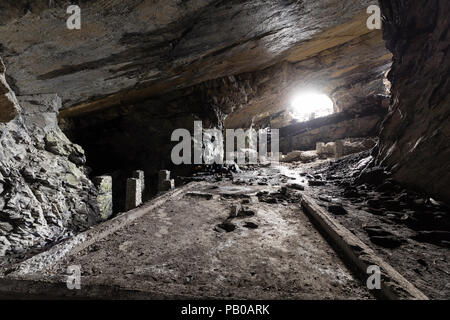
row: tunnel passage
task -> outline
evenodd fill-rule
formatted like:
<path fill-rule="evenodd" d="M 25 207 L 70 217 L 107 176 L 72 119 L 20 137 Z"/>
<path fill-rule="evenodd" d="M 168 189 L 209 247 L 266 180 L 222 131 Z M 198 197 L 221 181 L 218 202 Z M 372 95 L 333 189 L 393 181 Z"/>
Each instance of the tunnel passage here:
<path fill-rule="evenodd" d="M 83 114 L 72 115 L 64 110 L 61 112 L 60 123 L 67 135 L 85 149 L 92 176 L 107 174 L 113 175 L 114 203 L 115 212 L 123 211 L 126 178 L 130 177 L 132 170 L 144 169 L 147 178 L 146 199 L 157 193 L 157 171 L 163 169 L 171 169 L 174 177 L 190 175 L 196 167 L 187 165 L 175 166 L 170 159 L 172 149 L 176 143 L 171 141 L 171 133 L 177 129 L 188 129 L 192 134 L 194 121 L 202 121 L 203 128 L 236 129 L 280 129 L 280 146 L 282 152 L 288 153 L 294 150 L 315 150 L 317 142 L 332 142 L 338 139 L 376 137 L 381 122 L 387 111 L 386 105 L 387 91 L 384 85 L 386 69 L 391 65 L 383 60 L 377 61 L 377 70 L 366 70 L 362 73 L 346 73 L 339 70 L 347 65 L 347 50 L 335 49 L 323 55 L 339 56 L 338 62 L 330 65 L 317 65 L 315 70 L 305 73 L 296 65 L 283 63 L 259 71 L 207 81 L 191 87 L 176 90 L 132 103 L 119 105 Z M 354 97 L 349 101 L 342 97 L 343 87 L 360 87 L 359 98 Z M 328 93 L 333 100 L 324 93 L 311 95 L 308 83 L 318 83 L 317 78 L 321 78 L 321 85 L 314 86 Z M 367 44 L 380 45 L 372 38 L 360 40 L 362 48 L 366 48 Z M 308 109 L 316 103 L 310 98 L 319 97 L 319 112 Z M 307 92 L 307 101 L 296 101 L 297 94 Z M 368 89 L 372 93 L 366 96 Z"/>
<path fill-rule="evenodd" d="M 168 217 L 179 218 L 182 234 L 195 241 L 196 234 L 183 219 L 191 220 L 194 215 L 178 214 L 194 209 L 200 197 L 211 210 L 195 221 L 212 239 L 219 240 L 223 234 L 243 231 L 259 245 L 265 239 L 253 237 L 255 230 L 278 229 L 272 219 L 285 213 L 288 206 L 299 209 L 304 199 L 309 198 L 326 213 L 390 262 L 430 296 L 449 297 L 448 270 L 450 236 L 449 183 L 449 33 L 449 1 L 379 1 L 383 14 L 383 32 L 367 26 L 369 0 L 309 1 L 215 1 L 142 0 L 78 1 L 83 8 L 83 29 L 67 30 L 64 20 L 66 0 L 4 1 L 0 6 L 0 52 L 6 67 L 0 66 L 0 256 L 14 254 L 21 259 L 31 249 L 39 250 L 92 227 L 93 233 L 118 219 L 94 226 L 108 219 L 98 181 L 110 186 L 109 179 L 95 176 L 107 174 L 113 176 L 115 211 L 123 211 L 126 178 L 137 168 L 146 171 L 147 199 L 155 195 L 158 169 L 169 169 L 176 179 L 201 169 L 199 192 L 186 191 L 186 202 L 176 202 L 158 217 L 149 209 L 149 225 L 160 230 L 150 234 L 160 239 L 163 246 L 176 244 L 165 224 Z M 281 162 L 275 166 L 241 166 L 224 178 L 219 174 L 226 166 L 174 166 L 170 158 L 172 130 L 183 128 L 191 130 L 195 120 L 202 121 L 203 128 L 279 130 Z M 139 240 L 145 233 L 137 224 L 121 235 L 113 233 L 113 249 L 128 255 L 126 239 Z M 317 112 L 295 98 L 298 92 L 311 92 L 328 99 Z M 267 221 L 249 220 L 242 224 L 240 218 L 262 218 L 254 209 L 271 206 Z M 252 187 L 256 194 L 237 200 L 229 192 Z M 220 215 L 222 219 L 213 223 L 202 219 Z M 289 228 L 280 228 L 277 235 L 283 237 Z M 61 126 L 70 140 L 61 131 L 56 122 L 58 112 Z M 117 265 L 119 255 L 113 254 L 112 266 Z M 6 262 L 0 259 L 0 274 Z M 245 253 L 232 254 L 235 259 Z M 302 234 L 292 232 L 295 239 Z"/>
<path fill-rule="evenodd" d="M 173 131 L 180 128 L 185 128 L 192 131 L 194 121 L 201 120 L 205 128 L 219 126 L 223 116 L 218 111 L 212 108 L 207 108 L 201 103 L 190 102 L 183 97 L 179 98 L 166 97 L 162 99 L 154 99 L 141 102 L 134 105 L 122 106 L 87 115 L 82 117 L 72 118 L 61 121 L 66 134 L 74 141 L 83 146 L 87 155 L 87 164 L 92 170 L 91 175 L 95 176 L 107 174 L 113 176 L 113 189 L 114 209 L 115 213 L 124 211 L 125 191 L 126 181 L 134 170 L 144 170 L 146 178 L 146 182 L 144 200 L 152 197 L 157 193 L 158 175 L 158 170 L 171 170 L 173 177 L 189 175 L 192 170 L 189 166 L 175 166 L 171 160 L 171 152 L 176 143 L 171 141 L 171 136 Z"/>
<path fill-rule="evenodd" d="M 325 94 L 319 92 L 313 91 L 299 91 L 292 97 L 291 104 L 291 110 L 293 119 L 299 122 L 304 122 L 309 120 L 313 120 L 317 118 L 324 117 L 333 114 L 335 107 L 333 101 Z"/>
<path fill-rule="evenodd" d="M 114 212 L 123 211 L 126 178 L 135 170 L 143 169 L 147 177 L 147 199 L 156 193 L 157 173 L 161 168 L 173 171 L 173 177 L 189 175 L 194 171 L 194 166 L 174 166 L 170 158 L 172 148 L 176 143 L 171 141 L 171 134 L 176 129 L 183 128 L 193 132 L 193 121 L 203 121 L 203 128 L 236 129 L 280 129 L 280 147 L 283 154 L 296 150 L 315 150 L 317 142 L 329 143 L 339 139 L 373 137 L 377 135 L 381 121 L 387 112 L 388 91 L 385 74 L 390 67 L 390 55 L 385 48 L 380 32 L 371 32 L 352 39 L 348 44 L 327 49 L 314 56 L 298 61 L 284 61 L 263 69 L 210 80 L 184 88 L 172 90 L 165 88 L 149 97 L 127 97 L 126 92 L 120 102 L 110 103 L 101 108 L 85 109 L 80 113 L 77 108 L 63 109 L 60 114 L 60 124 L 67 135 L 86 150 L 88 166 L 92 168 L 92 175 L 112 174 L 113 178 L 114 200 Z M 320 114 L 314 115 L 308 111 L 309 104 L 297 103 L 295 109 L 293 103 L 299 93 L 320 93 L 321 98 L 326 96 L 332 104 L 324 107 Z"/>

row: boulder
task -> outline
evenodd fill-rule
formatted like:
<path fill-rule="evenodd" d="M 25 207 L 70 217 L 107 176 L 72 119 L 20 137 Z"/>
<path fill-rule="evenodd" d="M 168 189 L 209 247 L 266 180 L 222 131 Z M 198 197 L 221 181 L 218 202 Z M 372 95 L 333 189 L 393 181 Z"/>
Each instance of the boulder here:
<path fill-rule="evenodd" d="M 310 162 L 315 161 L 318 157 L 317 153 L 313 150 L 314 151 L 293 151 L 282 157 L 280 161 L 283 162 L 291 162 L 298 161 L 307 163 Z"/>
<path fill-rule="evenodd" d="M 317 142 L 316 145 L 316 151 L 319 158 L 324 159 L 334 157 L 336 157 L 336 143 L 334 142 L 325 143 L 323 142 Z"/>

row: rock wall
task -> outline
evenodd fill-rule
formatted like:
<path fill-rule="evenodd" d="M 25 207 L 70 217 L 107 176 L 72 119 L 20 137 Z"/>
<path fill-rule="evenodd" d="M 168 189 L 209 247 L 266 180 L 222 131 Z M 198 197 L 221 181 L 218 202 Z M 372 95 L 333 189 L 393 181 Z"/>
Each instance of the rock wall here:
<path fill-rule="evenodd" d="M 354 138 L 373 137 L 377 135 L 380 125 L 386 114 L 387 110 L 383 107 L 385 98 L 383 95 L 376 97 L 370 97 L 360 103 L 361 110 L 354 112 L 347 111 L 333 114 L 327 117 L 315 119 L 307 122 L 295 124 L 280 128 L 280 152 L 287 153 L 294 150 L 316 150 L 316 142 L 331 142 L 339 139 Z"/>
<path fill-rule="evenodd" d="M 177 90 L 169 94 L 132 105 L 124 105 L 119 108 L 113 108 L 75 118 L 63 119 L 60 124 L 71 140 L 83 146 L 88 157 L 88 164 L 93 170 L 93 174 L 98 175 L 107 174 L 113 176 L 114 210 L 119 212 L 124 210 L 126 181 L 131 175 L 134 170 L 144 170 L 146 178 L 146 192 L 144 199 L 157 192 L 157 174 L 159 170 L 166 169 L 173 171 L 173 177 L 190 173 L 192 166 L 175 166 L 171 160 L 171 154 L 173 147 L 179 142 L 171 142 L 171 135 L 175 129 L 186 129 L 193 133 L 194 121 L 202 121 L 203 128 L 222 127 L 223 123 L 224 113 L 233 109 L 238 100 L 244 99 L 238 88 L 234 86 L 234 80 L 231 78 L 209 81 L 187 89 Z"/>
<path fill-rule="evenodd" d="M 392 69 L 389 76 L 392 86 L 392 97 L 389 114 L 382 127 L 378 162 L 389 167 L 393 172 L 394 178 L 398 181 L 426 192 L 445 201 L 450 201 L 450 76 L 449 38 L 450 20 L 450 2 L 446 0 L 432 0 L 428 1 L 414 0 L 405 1 L 395 0 L 381 0 L 380 2 L 385 19 L 384 26 L 384 36 L 388 48 L 394 55 Z"/>
<path fill-rule="evenodd" d="M 2 60 L 0 58 L 0 123 L 9 121 L 13 119 L 17 116 L 19 112 L 19 108 L 15 96 L 11 91 L 9 86 L 6 81 L 4 71 L 5 73 L 5 68 Z"/>
<path fill-rule="evenodd" d="M 61 105 L 61 100 L 55 95 L 24 96 L 16 98 L 13 92 L 9 90 L 8 95 L 15 104 L 14 109 L 19 110 L 18 102 L 24 110 L 8 123 L 0 123 L 0 256 L 10 253 L 22 253 L 29 249 L 43 246 L 76 231 L 83 230 L 99 220 L 101 214 L 97 204 L 97 190 L 87 176 L 84 168 L 85 158 L 82 148 L 70 142 L 57 125 L 57 113 Z"/>
<path fill-rule="evenodd" d="M 287 61 L 256 72 L 240 74 L 235 76 L 235 83 L 246 96 L 246 100 L 227 117 L 225 126 L 235 128 L 248 128 L 252 124 L 259 127 L 264 127 L 269 125 L 274 128 L 280 128 L 296 122 L 292 116 L 291 102 L 294 95 L 299 92 L 312 90 L 321 92 L 328 95 L 334 102 L 335 112 L 360 110 L 363 105 L 362 101 L 371 96 L 387 94 L 387 89 L 384 84 L 384 78 L 391 65 L 391 54 L 385 47 L 381 32 L 373 32 L 352 40 L 343 45 L 328 49 L 301 61 Z"/>

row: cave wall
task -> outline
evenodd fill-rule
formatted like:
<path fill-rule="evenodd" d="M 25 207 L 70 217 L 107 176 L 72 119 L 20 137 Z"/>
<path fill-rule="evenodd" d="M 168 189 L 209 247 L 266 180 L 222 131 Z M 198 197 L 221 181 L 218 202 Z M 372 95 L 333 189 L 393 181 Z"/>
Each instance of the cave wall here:
<path fill-rule="evenodd" d="M 19 107 L 15 96 L 12 92 L 6 80 L 5 75 L 5 67 L 2 60 L 0 58 L 0 123 L 8 122 L 13 119 L 18 115 L 19 111 Z"/>
<path fill-rule="evenodd" d="M 342 111 L 326 117 L 316 119 L 301 123 L 297 123 L 280 128 L 280 152 L 287 153 L 294 150 L 316 150 L 316 142 L 332 142 L 340 139 L 353 138 L 375 137 L 378 134 L 380 125 L 384 118 L 387 112 L 387 102 L 385 96 L 370 96 L 358 103 L 359 109 Z"/>
<path fill-rule="evenodd" d="M 14 103 L 14 110 L 21 110 L 14 119 L 0 123 L 0 256 L 10 253 L 22 253 L 31 248 L 39 247 L 58 240 L 72 232 L 82 230 L 100 220 L 101 213 L 97 204 L 97 190 L 87 176 L 83 165 L 85 161 L 84 153 L 80 146 L 71 143 L 59 128 L 57 122 L 57 113 L 61 105 L 61 100 L 55 95 L 41 95 L 16 97 L 12 91 L 8 90 L 10 101 Z M 0 107 L 0 113 L 4 119 L 3 109 Z"/>
<path fill-rule="evenodd" d="M 414 0 L 407 1 L 393 0 L 380 0 L 382 11 L 385 18 L 383 30 L 388 49 L 393 53 L 393 65 L 389 75 L 392 86 L 392 97 L 389 114 L 383 124 L 381 132 L 378 162 L 389 167 L 393 172 L 394 178 L 398 181 L 428 193 L 439 199 L 450 201 L 450 82 L 449 32 L 450 26 L 450 2 L 446 0 L 432 0 L 428 1 Z"/>
<path fill-rule="evenodd" d="M 240 74 L 235 76 L 237 85 L 246 93 L 246 101 L 227 116 L 225 123 L 227 127 L 236 128 L 247 128 L 252 125 L 264 127 L 269 125 L 274 128 L 280 128 L 294 123 L 291 113 L 291 108 L 290 104 L 293 96 L 298 92 L 312 90 L 321 92 L 328 95 L 335 103 L 335 112 L 348 111 L 359 111 L 363 108 L 367 97 L 378 95 L 387 95 L 388 91 L 384 84 L 385 75 L 390 68 L 392 55 L 386 48 L 380 31 L 374 31 L 353 39 L 342 45 L 327 49 L 311 57 L 298 61 L 293 60 L 280 63 L 256 72 Z"/>
<path fill-rule="evenodd" d="M 231 76 L 215 80 L 208 81 L 190 88 L 175 90 L 170 93 L 131 105 L 124 105 L 87 114 L 79 117 L 65 118 L 60 120 L 60 125 L 71 140 L 83 146 L 87 156 L 88 161 L 87 165 L 93 170 L 93 175 L 109 174 L 113 176 L 114 211 L 119 212 L 124 210 L 126 179 L 130 177 L 133 170 L 143 170 L 146 177 L 145 200 L 157 193 L 158 171 L 163 169 L 172 171 L 172 178 L 190 174 L 194 166 L 186 165 L 177 166 L 172 163 L 171 156 L 172 149 L 179 141 L 171 142 L 171 134 L 177 129 L 188 129 L 193 137 L 194 121 L 202 121 L 203 128 L 223 128 L 223 123 L 226 113 L 232 111 L 238 105 L 244 102 L 246 95 L 236 83 L 235 78 Z"/>
<path fill-rule="evenodd" d="M 97 173 L 113 172 L 117 170 L 125 170 L 144 169 L 147 174 L 154 174 L 159 170 L 165 168 L 170 169 L 172 165 L 170 157 L 172 148 L 178 142 L 171 142 L 172 132 L 177 129 L 186 129 L 193 132 L 194 121 L 202 121 L 203 128 L 222 128 L 226 110 L 232 110 L 236 103 L 235 99 L 241 99 L 238 88 L 233 95 L 233 76 L 223 79 L 206 82 L 191 88 L 175 91 L 170 94 L 147 100 L 131 105 L 125 105 L 87 114 L 81 117 L 65 118 L 60 120 L 60 125 L 70 138 L 84 147 L 86 151 L 90 167 Z"/>
<path fill-rule="evenodd" d="M 327 142 L 339 139 L 375 136 L 379 125 L 386 113 L 385 93 L 386 89 L 383 84 L 385 70 L 390 66 L 390 62 L 384 59 L 373 59 L 385 53 L 386 49 L 380 49 L 377 34 L 365 36 L 363 40 L 351 42 L 354 45 L 361 45 L 361 49 L 338 48 L 340 61 L 334 63 L 332 57 L 336 57 L 336 50 L 331 50 L 307 61 L 311 63 L 311 67 L 307 70 L 305 64 L 299 65 L 283 63 L 255 72 L 209 80 L 187 88 L 177 89 L 162 95 L 133 104 L 127 104 L 71 117 L 62 117 L 59 122 L 70 139 L 83 146 L 87 153 L 88 165 L 93 168 L 95 174 L 112 174 L 115 180 L 114 189 L 115 209 L 121 211 L 123 206 L 126 178 L 130 176 L 132 170 L 141 169 L 145 171 L 148 185 L 146 190 L 155 192 L 156 184 L 151 185 L 156 179 L 157 171 L 161 169 L 171 169 L 175 175 L 189 173 L 191 168 L 174 166 L 170 159 L 171 150 L 176 143 L 171 141 L 171 134 L 175 129 L 184 128 L 192 131 L 194 121 L 202 119 L 204 128 L 281 128 L 280 145 L 282 151 L 315 149 L 316 142 Z M 354 91 L 360 94 L 351 101 L 342 99 L 340 112 L 324 119 L 318 119 L 304 124 L 295 122 L 287 115 L 288 109 L 283 101 L 291 96 L 286 92 L 292 88 L 328 78 L 334 76 L 328 84 L 329 92 L 339 92 L 347 87 L 355 87 Z M 366 59 L 375 61 L 371 65 L 376 67 L 374 73 L 366 73 L 364 69 L 356 70 Z M 360 55 L 362 61 L 356 64 L 349 59 L 342 58 L 352 52 L 355 59 Z M 369 49 L 379 48 L 373 52 Z"/>

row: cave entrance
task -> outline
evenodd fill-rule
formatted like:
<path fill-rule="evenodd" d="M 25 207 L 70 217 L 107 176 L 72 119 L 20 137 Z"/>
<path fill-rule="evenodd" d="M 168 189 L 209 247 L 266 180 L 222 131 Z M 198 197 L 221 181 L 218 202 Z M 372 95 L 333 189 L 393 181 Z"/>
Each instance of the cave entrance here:
<path fill-rule="evenodd" d="M 334 104 L 332 100 L 326 94 L 316 91 L 300 91 L 292 96 L 291 102 L 290 109 L 293 119 L 299 122 L 304 122 L 318 118 L 323 117 L 330 115 L 334 113 Z"/>

